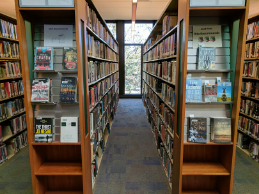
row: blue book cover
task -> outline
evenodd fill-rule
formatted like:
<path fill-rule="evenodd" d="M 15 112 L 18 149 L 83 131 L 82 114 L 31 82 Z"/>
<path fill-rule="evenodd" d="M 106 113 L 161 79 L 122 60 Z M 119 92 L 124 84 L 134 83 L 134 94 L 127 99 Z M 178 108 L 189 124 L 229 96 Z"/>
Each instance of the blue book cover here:
<path fill-rule="evenodd" d="M 230 82 L 219 82 L 217 86 L 217 100 L 218 102 L 231 101 L 232 85 L 232 83 Z"/>
<path fill-rule="evenodd" d="M 53 70 L 53 53 L 54 51 L 52 47 L 36 47 L 35 57 L 34 64 L 34 69 L 37 70 Z"/>
<path fill-rule="evenodd" d="M 202 102 L 202 80 L 200 79 L 188 79 L 187 77 L 186 86 L 186 102 Z"/>

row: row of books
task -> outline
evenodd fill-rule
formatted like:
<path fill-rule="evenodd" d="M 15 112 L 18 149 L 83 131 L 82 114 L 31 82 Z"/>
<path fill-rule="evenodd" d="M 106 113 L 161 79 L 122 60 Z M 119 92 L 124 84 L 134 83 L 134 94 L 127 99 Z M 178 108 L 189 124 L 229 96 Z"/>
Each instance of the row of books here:
<path fill-rule="evenodd" d="M 239 116 L 238 125 L 238 129 L 239 129 L 243 131 L 248 135 L 257 140 L 259 140 L 259 126 L 258 122 L 255 121 L 249 118 L 243 116 Z"/>
<path fill-rule="evenodd" d="M 3 137 L 6 134 L 10 134 L 10 131 L 13 135 L 21 131 L 22 130 L 27 128 L 26 119 L 26 114 L 24 114 L 20 116 L 8 121 L 1 126 L 2 130 Z"/>
<path fill-rule="evenodd" d="M 35 118 L 34 119 L 34 140 L 36 143 L 47 142 L 52 142 L 54 141 L 53 134 L 53 128 L 54 118 L 52 117 L 37 117 Z M 79 142 L 79 118 L 77 117 L 61 117 L 60 120 L 60 142 L 64 143 L 66 142 L 71 143 L 75 143 Z"/>
<path fill-rule="evenodd" d="M 23 84 L 22 80 L 18 80 L 20 81 L 4 82 L 0 84 L 1 85 L 0 100 L 3 99 L 9 98 L 24 94 L 24 91 Z"/>
<path fill-rule="evenodd" d="M 250 157 L 257 162 L 259 162 L 259 143 L 252 140 L 247 135 L 240 133 L 238 133 L 237 141 L 237 145 L 243 149 L 246 149 L 247 150 Z"/>
<path fill-rule="evenodd" d="M 117 73 L 103 80 L 92 87 L 89 88 L 89 91 L 90 109 L 94 107 L 99 101 L 103 96 L 117 80 L 115 78 L 119 79 L 118 78 L 118 73 Z M 115 91 L 118 87 L 118 84 L 119 83 L 115 84 Z"/>
<path fill-rule="evenodd" d="M 0 19 L 0 37 L 11 38 L 9 39 L 14 39 L 18 40 L 18 38 L 17 25 L 13 24 L 2 19 Z"/>
<path fill-rule="evenodd" d="M 54 64 L 54 48 L 52 47 L 36 47 L 35 51 L 34 64 L 34 70 L 55 70 L 54 67 L 53 62 Z M 63 59 L 62 70 L 77 70 L 77 48 L 75 47 L 64 47 L 63 50 Z"/>
<path fill-rule="evenodd" d="M 101 38 L 116 51 L 118 52 L 118 46 L 117 44 L 109 33 L 109 32 L 106 28 L 106 26 L 103 26 L 101 22 L 99 20 L 97 16 L 97 15 L 94 10 L 89 7 L 87 1 L 86 3 L 86 12 L 87 26 Z"/>
<path fill-rule="evenodd" d="M 249 39 L 256 38 L 258 38 L 259 36 L 259 21 L 254 21 L 256 22 L 253 22 L 249 24 L 248 23 L 247 30 L 247 38 L 246 36 L 247 40 Z"/>
<path fill-rule="evenodd" d="M 50 102 L 50 92 L 51 80 L 48 78 L 34 78 L 32 84 L 32 89 L 31 102 Z M 60 92 L 60 100 L 58 100 L 62 103 L 73 103 L 77 102 L 77 77 L 62 77 L 61 79 Z"/>
<path fill-rule="evenodd" d="M 187 117 L 186 119 L 184 131 L 185 141 L 189 142 L 198 143 L 206 143 L 212 141 L 214 141 L 214 143 L 231 143 L 231 118 L 216 118 L 196 117 Z"/>
<path fill-rule="evenodd" d="M 7 151 L 6 144 L 0 143 L 0 164 L 1 164 L 8 160 L 8 156 Z"/>
<path fill-rule="evenodd" d="M 217 85 L 209 85 L 209 80 L 204 80 L 204 84 L 202 84 L 202 79 L 195 79 L 187 78 L 186 85 L 186 102 L 222 102 L 231 101 L 232 91 L 232 83 L 230 82 L 217 82 Z"/>
<path fill-rule="evenodd" d="M 19 59 L 20 57 L 20 55 L 19 44 L 15 43 L 13 43 L 5 41 L 0 41 L 0 58 L 8 58 Z"/>
<path fill-rule="evenodd" d="M 245 99 L 241 99 L 240 110 L 240 112 L 245 114 L 256 119 L 259 119 L 259 107 L 258 109 L 259 103 L 256 102 L 252 100 Z"/>
<path fill-rule="evenodd" d="M 116 53 L 104 44 L 98 40 L 95 40 L 94 37 L 89 34 L 88 35 L 87 47 L 88 49 L 88 55 L 100 58 L 105 59 L 116 61 L 118 61 L 118 57 L 119 57 Z"/>
<path fill-rule="evenodd" d="M 245 58 L 259 58 L 259 41 L 255 42 L 249 43 L 246 43 Z"/>
<path fill-rule="evenodd" d="M 155 75 L 161 78 L 174 84 L 176 83 L 176 70 L 177 72 L 176 65 L 176 61 L 164 61 L 161 63 L 156 62 L 154 63 L 144 63 L 143 66 L 143 70 L 147 72 Z"/>
<path fill-rule="evenodd" d="M 259 78 L 259 70 L 258 65 L 259 67 L 259 61 L 248 61 L 250 62 L 246 62 L 244 63 L 243 76 L 244 77 Z"/>
<path fill-rule="evenodd" d="M 250 97 L 258 99 L 259 97 L 259 83 L 257 82 L 244 82 L 243 80 L 241 90 L 241 95 L 243 96 Z"/>
<path fill-rule="evenodd" d="M 176 55 L 177 51 L 177 35 L 175 32 L 174 34 L 170 36 L 161 42 L 161 43 L 156 46 L 143 56 L 145 62 L 146 61 L 158 59 L 160 59 Z"/>
<path fill-rule="evenodd" d="M 90 83 L 99 80 L 99 79 L 108 75 L 116 71 L 118 71 L 118 63 L 101 62 L 97 61 L 89 61 L 88 64 L 88 83 Z"/>
<path fill-rule="evenodd" d="M 97 127 L 99 124 L 103 114 L 107 108 L 107 107 L 111 102 L 111 100 L 115 93 L 115 88 L 113 87 L 102 99 L 98 104 L 94 110 L 90 113 L 90 134 L 92 135 L 94 131 Z"/>
<path fill-rule="evenodd" d="M 174 107 L 175 105 L 175 92 L 173 87 L 172 87 L 168 84 L 161 82 L 162 81 L 158 79 L 146 74 L 147 75 L 143 76 L 147 83 L 152 87 L 154 91 L 156 91 L 159 95 L 169 106 Z M 150 87 L 148 86 L 144 86 L 148 88 Z"/>
<path fill-rule="evenodd" d="M 5 120 L 12 117 L 13 116 L 22 112 L 25 111 L 24 100 L 23 98 L 17 98 L 19 99 L 15 99 L 15 100 L 4 103 L 1 103 L 0 106 L 0 121 Z"/>
<path fill-rule="evenodd" d="M 20 77 L 22 76 L 22 70 L 20 62 L 0 62 L 0 79 L 3 78 Z"/>

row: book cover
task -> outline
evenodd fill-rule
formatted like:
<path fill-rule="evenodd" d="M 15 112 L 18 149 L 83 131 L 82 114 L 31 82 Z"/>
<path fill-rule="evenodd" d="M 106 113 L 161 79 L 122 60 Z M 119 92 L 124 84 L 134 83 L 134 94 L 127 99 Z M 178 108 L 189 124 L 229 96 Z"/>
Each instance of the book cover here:
<path fill-rule="evenodd" d="M 32 84 L 32 92 L 31 101 L 34 102 L 49 102 L 50 82 L 51 81 L 47 78 L 34 78 Z"/>
<path fill-rule="evenodd" d="M 191 79 L 187 78 L 186 83 L 186 102 L 202 102 L 202 80 L 200 79 Z"/>
<path fill-rule="evenodd" d="M 214 143 L 231 143 L 231 118 L 211 118 L 211 139 L 214 140 Z"/>
<path fill-rule="evenodd" d="M 206 143 L 207 141 L 207 118 L 201 117 L 190 117 L 189 119 L 188 142 L 201 143 Z"/>
<path fill-rule="evenodd" d="M 232 85 L 232 83 L 230 82 L 219 82 L 217 86 L 217 101 L 219 102 L 224 101 L 222 102 L 227 101 L 231 101 Z"/>
<path fill-rule="evenodd" d="M 73 103 L 77 102 L 77 77 L 62 77 L 61 80 L 60 101 L 60 102 L 67 103 Z"/>
<path fill-rule="evenodd" d="M 75 47 L 67 47 L 69 48 L 64 48 L 64 57 L 63 66 L 63 70 L 77 70 L 77 48 Z"/>
<path fill-rule="evenodd" d="M 214 47 L 199 47 L 198 54 L 198 69 L 201 70 L 211 70 L 215 69 L 216 53 L 216 48 Z"/>
<path fill-rule="evenodd" d="M 37 142 L 52 142 L 53 140 L 53 118 L 47 118 L 38 117 L 34 118 L 35 133 L 35 137 L 34 141 Z"/>
<path fill-rule="evenodd" d="M 53 70 L 53 53 L 54 51 L 52 47 L 36 47 L 35 59 L 34 64 L 34 69 L 37 70 Z"/>
<path fill-rule="evenodd" d="M 78 117 L 61 117 L 61 122 L 60 141 L 63 142 L 67 142 L 74 143 L 78 142 Z"/>
<path fill-rule="evenodd" d="M 204 101 L 207 102 L 217 102 L 217 85 L 204 85 Z"/>

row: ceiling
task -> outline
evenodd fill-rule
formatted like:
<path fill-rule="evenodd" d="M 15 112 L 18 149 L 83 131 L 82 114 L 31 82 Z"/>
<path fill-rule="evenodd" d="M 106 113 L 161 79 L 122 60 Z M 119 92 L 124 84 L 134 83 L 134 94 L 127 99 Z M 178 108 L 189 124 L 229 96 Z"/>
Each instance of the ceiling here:
<path fill-rule="evenodd" d="M 132 0 L 93 0 L 94 3 L 104 19 L 107 20 L 130 20 L 132 15 Z M 138 0 L 136 18 L 138 20 L 157 20 L 161 15 L 163 11 L 169 2 L 171 0 Z M 15 18 L 15 9 L 14 0 L 0 0 L 0 13 L 2 13 L 10 16 Z M 250 10 L 249 15 L 253 15 L 259 13 L 259 0 L 250 0 Z"/>

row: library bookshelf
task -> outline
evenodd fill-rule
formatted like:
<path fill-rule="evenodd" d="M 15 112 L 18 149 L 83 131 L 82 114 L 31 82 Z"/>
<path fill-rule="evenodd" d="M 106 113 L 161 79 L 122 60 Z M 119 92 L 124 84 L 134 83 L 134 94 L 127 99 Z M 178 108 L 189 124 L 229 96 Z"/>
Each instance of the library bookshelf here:
<path fill-rule="evenodd" d="M 255 67 L 259 61 L 258 55 L 256 50 L 255 53 L 256 53 L 252 58 L 250 55 L 253 51 L 247 51 L 249 45 L 257 44 L 259 41 L 258 35 L 256 33 L 250 26 L 254 24 L 259 21 L 259 14 L 255 14 L 248 18 L 248 24 L 247 28 L 245 60 L 243 70 L 242 84 L 241 97 L 241 104 L 239 114 L 239 122 L 237 130 L 238 134 L 237 148 L 243 151 L 247 154 L 253 159 L 258 161 L 258 155 L 254 153 L 254 148 L 253 144 L 259 145 L 259 138 L 257 130 L 259 130 L 255 126 L 259 123 L 259 119 L 257 118 L 256 111 L 259 99 L 256 95 L 256 90 L 259 90 L 257 85 L 259 81 L 258 74 L 255 69 L 253 70 L 251 69 L 251 65 L 256 64 Z M 247 84 L 251 85 L 251 89 L 248 88 Z M 243 141 L 248 137 L 249 141 Z M 255 29 L 258 28 L 256 23 Z M 252 123 L 248 125 L 244 123 Z M 247 108 L 245 107 L 250 104 Z M 254 92 L 251 91 L 254 89 Z"/>
<path fill-rule="evenodd" d="M 25 126 L 14 131 L 10 126 L 12 120 L 25 115 L 26 111 L 23 109 L 12 115 L 7 115 L 5 118 L 4 115 L 5 113 L 1 111 L 1 117 L 0 124 L 1 126 L 0 130 L 0 134 L 2 134 L 2 141 L 0 138 L 0 149 L 4 145 L 7 149 L 6 148 L 7 154 L 7 159 L 9 159 L 17 153 L 23 148 L 27 145 L 27 127 Z M 0 36 L 1 48 L 4 42 L 10 44 L 14 43 L 19 45 L 19 38 L 12 27 L 13 32 L 2 29 L 0 31 Z M 10 94 L 11 95 L 7 95 L 7 89 L 5 85 L 4 88 L 2 86 L 2 90 L 4 90 L 5 96 L 1 93 L 0 105 L 5 104 L 18 100 L 22 100 L 24 96 L 22 90 L 19 89 L 19 94 L 15 94 L 9 90 Z M 22 74 L 18 75 L 13 74 L 13 76 L 8 76 L 3 74 L 3 73 L 1 68 L 1 73 L 0 84 L 18 82 L 22 80 Z M 14 58 L 14 56 L 5 57 L 4 55 L 0 56 L 0 61 L 1 67 L 5 66 L 7 62 L 7 64 L 13 63 L 20 64 L 20 57 L 18 56 Z M 16 25 L 17 23 L 16 19 L 0 13 L 0 18 L 2 22 L 6 22 L 1 24 L 7 28 L 9 28 L 7 21 L 8 22 L 13 25 Z M 10 142 L 17 138 L 23 134 L 23 143 L 20 145 L 16 144 L 18 149 L 15 149 L 15 144 L 12 148 Z M 1 158 L 3 163 L 6 161 L 4 156 L 2 154 Z M 0 152 L 4 150 L 0 150 Z M 9 35 L 12 34 L 12 36 Z"/>
<path fill-rule="evenodd" d="M 163 103 L 167 106 L 171 105 L 163 99 L 162 91 L 157 91 L 156 82 L 166 84 L 173 88 L 175 95 L 175 99 L 174 106 L 168 108 L 173 114 L 174 125 L 171 132 L 173 140 L 173 157 L 169 160 L 173 162 L 172 167 L 172 177 L 170 181 L 173 194 L 185 194 L 189 193 L 196 194 L 200 193 L 213 194 L 232 194 L 234 170 L 237 135 L 238 118 L 240 105 L 243 65 L 245 58 L 243 53 L 245 53 L 246 34 L 248 14 L 249 0 L 246 1 L 246 6 L 240 7 L 190 7 L 190 0 L 176 1 L 172 0 L 163 14 L 155 26 L 144 46 L 144 56 L 157 45 L 173 33 L 177 33 L 177 50 L 175 58 L 171 58 L 161 57 L 157 59 L 145 60 L 144 64 L 150 65 L 155 62 L 176 61 L 176 79 L 174 84 L 170 83 L 162 78 L 150 72 L 143 72 L 144 84 L 143 102 L 146 107 L 148 118 L 152 126 L 156 126 L 157 116 L 162 109 L 158 106 Z M 187 118 L 192 115 L 199 117 L 224 117 L 231 118 L 231 143 L 216 143 L 207 140 L 207 143 L 197 143 L 187 142 Z M 186 83 L 187 78 L 193 78 L 202 79 L 202 83 L 206 80 L 213 80 L 217 77 L 221 77 L 222 80 L 231 82 L 232 86 L 231 102 L 197 103 L 186 103 Z M 215 70 L 209 71 L 197 70 L 197 59 L 198 55 L 197 50 L 193 45 L 193 26 L 211 26 L 214 25 L 221 25 L 222 33 L 222 47 L 216 47 L 216 63 Z M 169 15 L 177 12 L 178 20 L 176 27 L 163 36 L 159 40 L 155 40 L 156 35 L 161 31 L 161 23 L 165 15 Z M 153 104 L 148 102 L 151 101 L 156 106 L 157 114 L 150 106 Z M 151 36 L 155 42 L 150 45 L 148 41 Z M 153 102 L 156 95 L 160 103 Z M 148 74 L 151 78 L 144 75 Z"/>
<path fill-rule="evenodd" d="M 19 7 L 19 0 L 15 0 L 17 23 L 19 30 L 22 69 L 24 73 L 22 78 L 25 89 L 25 101 L 26 113 L 31 170 L 33 193 L 42 194 L 64 193 L 69 194 L 81 194 L 85 193 L 90 194 L 93 192 L 94 181 L 92 176 L 94 167 L 92 163 L 94 157 L 97 160 L 95 165 L 100 165 L 104 149 L 99 146 L 93 149 L 91 141 L 90 114 L 97 108 L 97 104 L 102 102 L 108 94 L 112 97 L 105 108 L 105 110 L 99 119 L 106 118 L 104 125 L 104 130 L 101 139 L 105 145 L 109 136 L 108 127 L 110 129 L 116 110 L 118 103 L 118 88 L 119 84 L 118 77 L 112 81 L 108 89 L 107 87 L 102 95 L 98 97 L 91 105 L 93 97 L 90 92 L 93 87 L 106 79 L 111 79 L 117 71 L 110 73 L 91 82 L 89 80 L 89 61 L 96 61 L 117 63 L 118 57 L 114 59 L 103 58 L 95 55 L 89 55 L 88 45 L 89 41 L 88 35 L 93 36 L 95 41 L 103 43 L 104 47 L 109 48 L 114 55 L 118 56 L 118 43 L 112 35 L 105 22 L 94 5 L 91 0 L 78 0 L 74 1 L 74 7 Z M 77 71 L 68 71 L 62 70 L 63 47 L 54 47 L 54 70 L 48 71 L 42 71 L 34 70 L 34 48 L 38 46 L 44 46 L 44 24 L 55 25 L 73 25 L 73 46 L 77 48 Z M 34 141 L 34 117 L 54 117 L 53 136 L 53 142 L 47 143 L 39 143 Z M 68 117 L 79 117 L 79 142 L 75 143 L 60 143 L 60 117 Z M 31 103 L 31 83 L 34 78 L 50 78 L 52 81 L 50 99 L 51 102 L 43 103 Z M 78 89 L 78 102 L 69 104 L 59 102 L 60 82 L 61 77 L 66 77 L 68 76 L 77 77 Z M 102 38 L 93 30 L 88 26 L 87 9 L 87 5 L 95 12 L 96 16 L 100 22 L 113 43 L 107 41 Z M 92 155 L 95 151 L 99 154 Z M 98 140 L 97 145 L 101 144 Z"/>

